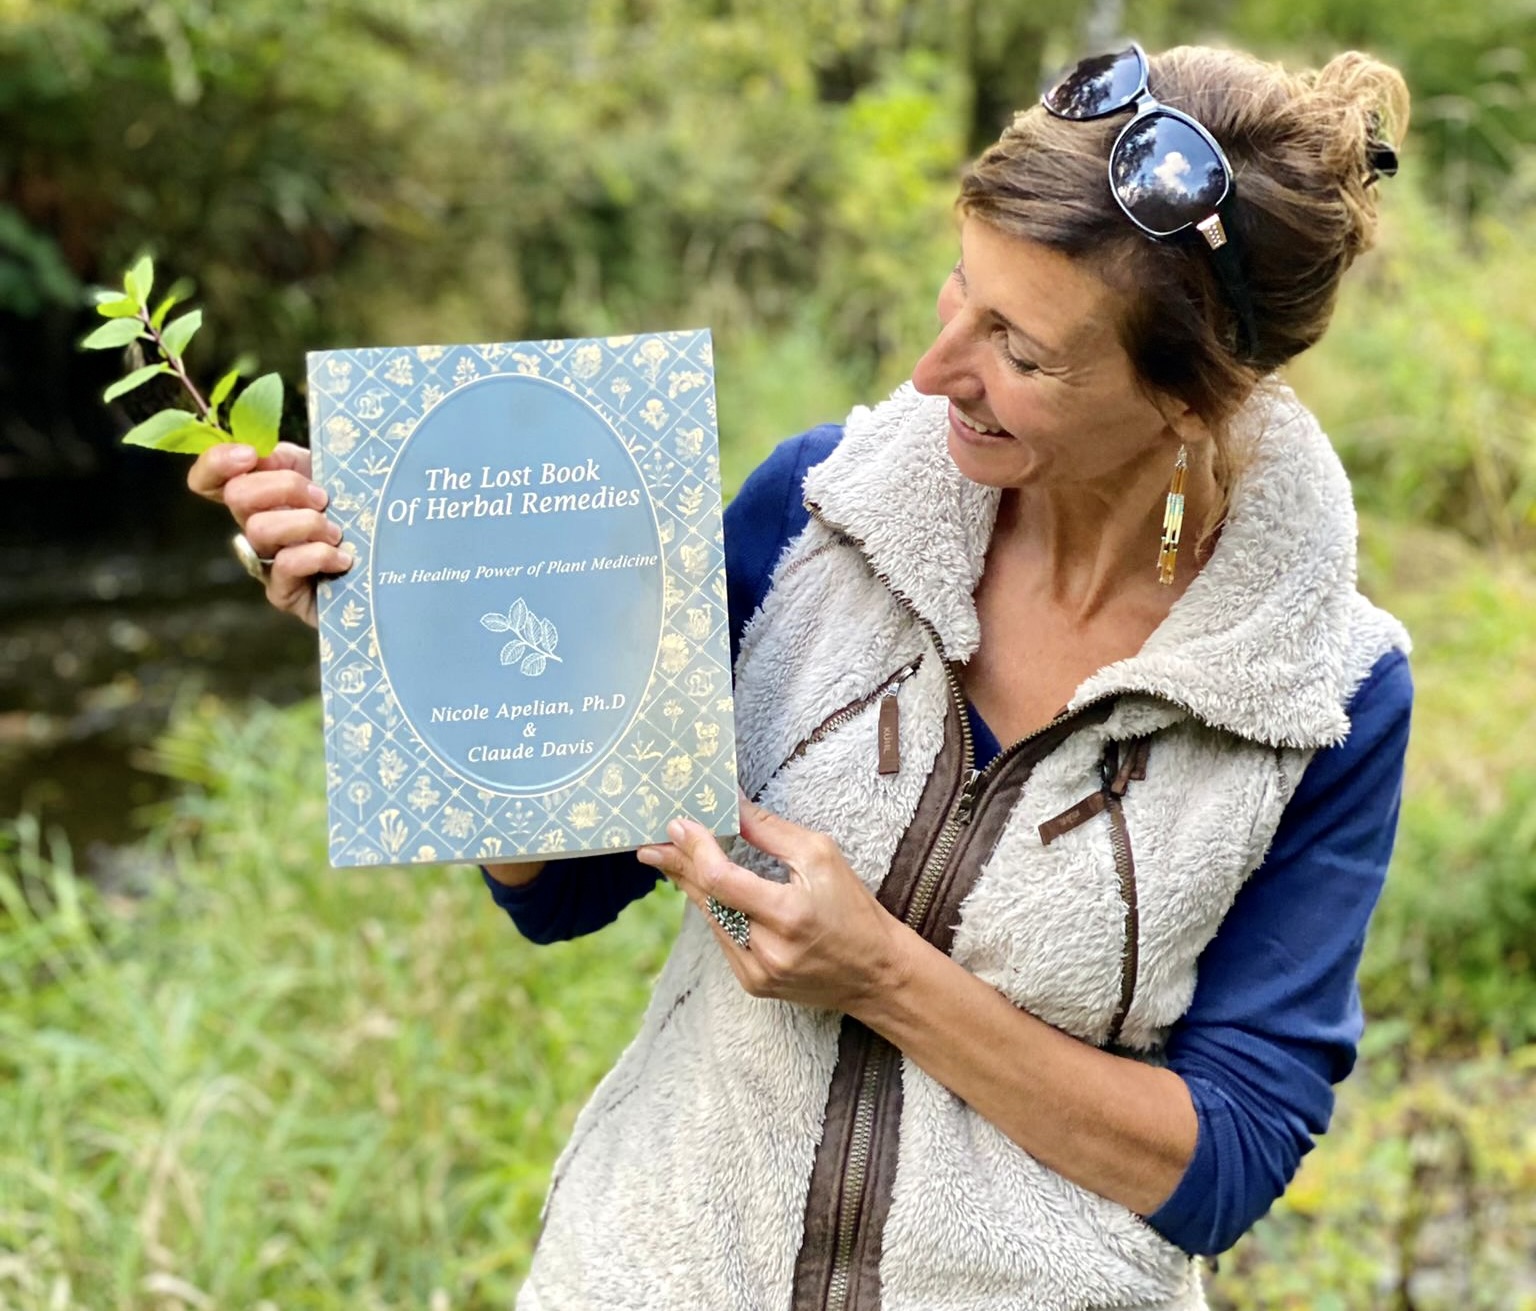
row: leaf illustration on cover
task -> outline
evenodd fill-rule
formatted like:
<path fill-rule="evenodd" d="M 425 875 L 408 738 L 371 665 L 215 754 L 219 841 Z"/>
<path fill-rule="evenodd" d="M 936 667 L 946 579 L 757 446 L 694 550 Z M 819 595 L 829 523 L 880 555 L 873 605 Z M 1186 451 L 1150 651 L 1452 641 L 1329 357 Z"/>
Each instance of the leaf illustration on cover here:
<path fill-rule="evenodd" d="M 523 599 L 516 598 L 505 615 L 493 612 L 481 616 L 480 624 L 491 632 L 509 632 L 513 637 L 500 648 L 499 661 L 503 668 L 516 665 L 523 676 L 534 677 L 541 675 L 550 661 L 561 662 L 560 657 L 554 654 L 558 641 L 558 630 L 552 621 L 539 617 L 530 610 Z"/>

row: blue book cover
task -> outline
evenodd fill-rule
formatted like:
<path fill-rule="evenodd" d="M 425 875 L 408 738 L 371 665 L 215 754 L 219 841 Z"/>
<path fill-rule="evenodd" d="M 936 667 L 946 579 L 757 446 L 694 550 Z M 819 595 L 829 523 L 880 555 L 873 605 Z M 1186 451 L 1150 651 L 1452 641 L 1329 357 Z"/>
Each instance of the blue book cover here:
<path fill-rule="evenodd" d="M 316 477 L 330 492 L 330 513 L 358 554 L 350 573 L 320 585 L 319 613 L 331 862 L 342 866 L 557 858 L 665 840 L 666 822 L 685 813 L 723 835 L 737 831 L 737 796 L 712 349 L 707 330 L 582 340 L 325 351 L 308 355 L 310 425 Z"/>

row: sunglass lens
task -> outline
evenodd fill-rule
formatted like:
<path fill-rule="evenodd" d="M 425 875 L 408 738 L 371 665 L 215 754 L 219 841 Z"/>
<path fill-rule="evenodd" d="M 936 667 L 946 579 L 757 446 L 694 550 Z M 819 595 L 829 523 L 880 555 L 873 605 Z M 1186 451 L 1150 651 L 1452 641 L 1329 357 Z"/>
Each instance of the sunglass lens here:
<path fill-rule="evenodd" d="M 1048 110 L 1061 117 L 1076 120 L 1091 119 L 1118 111 L 1133 103 L 1144 87 L 1144 62 L 1139 50 L 1133 49 L 1116 54 L 1093 57 L 1083 61 L 1045 94 L 1043 100 Z"/>
<path fill-rule="evenodd" d="M 1209 141 L 1189 124 L 1165 112 L 1155 111 L 1130 125 L 1117 142 L 1110 159 L 1111 182 L 1116 196 L 1128 214 L 1151 236 L 1169 236 L 1215 212 L 1225 199 L 1229 186 L 1229 173 Z"/>

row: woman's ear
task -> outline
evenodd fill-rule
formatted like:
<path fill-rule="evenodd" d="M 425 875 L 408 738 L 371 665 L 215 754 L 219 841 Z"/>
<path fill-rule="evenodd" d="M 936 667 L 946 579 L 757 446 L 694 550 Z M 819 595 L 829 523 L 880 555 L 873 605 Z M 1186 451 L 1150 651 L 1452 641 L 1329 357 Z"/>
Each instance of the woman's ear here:
<path fill-rule="evenodd" d="M 1212 440 L 1213 435 L 1209 426 L 1201 415 L 1180 398 L 1159 392 L 1152 400 L 1169 428 L 1185 446 L 1192 447 Z"/>

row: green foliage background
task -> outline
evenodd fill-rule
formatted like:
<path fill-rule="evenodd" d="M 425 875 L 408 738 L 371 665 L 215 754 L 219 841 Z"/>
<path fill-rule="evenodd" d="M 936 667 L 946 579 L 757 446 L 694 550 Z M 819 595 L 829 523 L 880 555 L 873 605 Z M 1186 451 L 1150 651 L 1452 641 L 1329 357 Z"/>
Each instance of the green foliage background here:
<path fill-rule="evenodd" d="M 1536 969 L 1536 290 L 1533 77 L 1536 17 L 1526 0 L 1443 7 L 1424 0 L 1169 0 L 918 3 L 914 0 L 435 0 L 0 0 L 0 312 L 29 321 L 81 312 L 83 289 L 153 247 L 165 276 L 195 274 L 209 323 L 188 355 L 194 368 L 248 349 L 293 379 L 304 348 L 710 325 L 717 331 L 724 461 L 733 485 L 778 438 L 884 393 L 925 344 L 933 292 L 954 254 L 949 208 L 957 166 L 1054 65 L 1116 27 L 1155 45 L 1211 37 L 1299 63 L 1359 44 L 1404 67 L 1417 113 L 1402 176 L 1385 189 L 1383 246 L 1353 274 L 1331 335 L 1291 378 L 1331 431 L 1357 483 L 1365 586 L 1415 632 L 1418 702 L 1399 848 L 1361 976 L 1372 1027 L 1333 1134 L 1306 1163 L 1288 1197 L 1211 1278 L 1213 1306 L 1256 1310 L 1536 1308 Z M 681 908 L 660 892 L 595 939 L 536 950 L 516 939 L 467 872 L 326 872 L 315 710 L 188 705 L 157 757 L 185 787 L 138 854 L 148 893 L 120 896 L 76 880 L 67 851 L 19 820 L 0 859 L 0 1308 L 477 1308 L 508 1304 L 526 1258 L 548 1169 L 576 1109 L 632 1030 Z"/>

